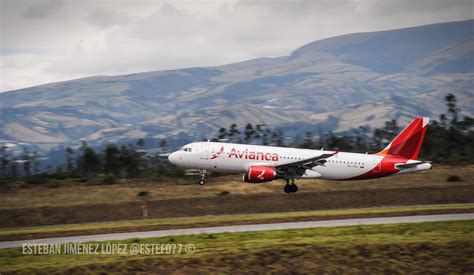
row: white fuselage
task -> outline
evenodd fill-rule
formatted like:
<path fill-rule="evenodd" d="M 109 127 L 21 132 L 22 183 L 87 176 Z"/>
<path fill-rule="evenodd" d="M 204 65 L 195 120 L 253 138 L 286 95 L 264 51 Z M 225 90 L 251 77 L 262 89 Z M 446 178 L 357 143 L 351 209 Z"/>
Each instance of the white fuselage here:
<path fill-rule="evenodd" d="M 334 153 L 330 151 L 265 146 L 213 142 L 197 142 L 186 145 L 180 150 L 173 153 L 169 156 L 169 160 L 173 163 L 186 168 L 199 169 L 222 172 L 239 173 L 245 173 L 252 166 L 260 165 L 265 166 L 274 166 L 282 164 L 290 163 L 318 156 L 323 154 Z M 343 180 L 355 178 L 364 175 L 369 174 L 374 175 L 368 178 L 384 176 L 382 164 L 384 156 L 369 154 L 339 152 L 336 154 L 326 159 L 328 161 L 323 165 L 319 165 L 307 170 L 301 178 L 316 178 L 336 180 Z M 430 169 L 431 165 L 427 163 L 406 169 L 400 171 L 396 170 L 397 174 Z M 406 160 L 399 163 L 410 163 L 415 160 Z"/>

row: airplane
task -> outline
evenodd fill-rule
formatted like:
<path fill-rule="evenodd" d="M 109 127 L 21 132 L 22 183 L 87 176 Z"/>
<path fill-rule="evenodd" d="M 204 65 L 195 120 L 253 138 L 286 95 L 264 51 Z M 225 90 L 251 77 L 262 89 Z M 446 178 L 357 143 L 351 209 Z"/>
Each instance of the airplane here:
<path fill-rule="evenodd" d="M 431 162 L 418 160 L 417 159 L 429 121 L 427 117 L 416 117 L 383 150 L 375 154 L 317 150 L 241 144 L 217 142 L 196 142 L 188 144 L 168 156 L 169 161 L 178 166 L 193 169 L 199 169 L 201 177 L 199 181 L 200 186 L 204 184 L 208 171 L 235 173 L 242 173 L 244 182 L 251 183 L 261 183 L 281 179 L 287 181 L 284 190 L 287 194 L 297 192 L 298 187 L 295 183 L 295 179 L 357 180 L 370 179 L 427 170 L 432 168 Z"/>

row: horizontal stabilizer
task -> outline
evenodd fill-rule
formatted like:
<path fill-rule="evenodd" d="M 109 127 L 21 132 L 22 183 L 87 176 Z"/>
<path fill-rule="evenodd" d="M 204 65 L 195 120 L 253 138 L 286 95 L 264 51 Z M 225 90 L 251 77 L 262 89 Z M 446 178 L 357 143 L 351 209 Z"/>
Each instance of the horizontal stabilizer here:
<path fill-rule="evenodd" d="M 396 168 L 401 170 L 403 169 L 407 169 L 412 168 L 425 163 L 430 163 L 430 161 L 418 161 L 416 162 L 408 163 L 404 164 L 400 164 L 396 165 Z"/>

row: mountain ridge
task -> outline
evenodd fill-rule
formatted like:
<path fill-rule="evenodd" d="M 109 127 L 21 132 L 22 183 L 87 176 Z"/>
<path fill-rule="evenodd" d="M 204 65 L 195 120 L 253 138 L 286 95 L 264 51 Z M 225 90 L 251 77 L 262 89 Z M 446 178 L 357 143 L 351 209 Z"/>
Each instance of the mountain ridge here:
<path fill-rule="evenodd" d="M 404 122 L 417 115 L 435 116 L 445 112 L 443 98 L 448 93 L 455 93 L 465 114 L 473 114 L 474 52 L 474 20 L 468 20 L 377 32 L 349 34 L 312 42 L 300 47 L 287 56 L 255 59 L 213 67 L 199 67 L 111 76 L 95 76 L 41 85 L 0 94 L 0 113 L 3 119 L 0 123 L 0 139 L 18 142 L 29 142 L 48 147 L 69 143 L 76 143 L 81 139 L 95 143 L 114 142 L 120 139 L 132 139 L 144 137 L 187 136 L 191 139 L 214 136 L 219 127 L 227 127 L 233 122 L 242 127 L 247 123 L 264 123 L 272 127 L 296 124 L 306 125 L 313 130 L 331 119 L 337 118 L 337 128 L 325 130 L 345 130 L 362 125 L 381 126 L 385 120 L 396 118 Z"/>

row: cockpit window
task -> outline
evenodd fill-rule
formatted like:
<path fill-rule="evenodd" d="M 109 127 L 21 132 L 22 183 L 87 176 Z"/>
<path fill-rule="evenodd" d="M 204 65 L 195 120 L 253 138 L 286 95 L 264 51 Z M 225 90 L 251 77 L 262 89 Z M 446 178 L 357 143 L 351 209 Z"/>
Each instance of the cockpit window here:
<path fill-rule="evenodd" d="M 184 147 L 180 149 L 180 151 L 191 152 L 191 148 L 185 147 Z"/>

